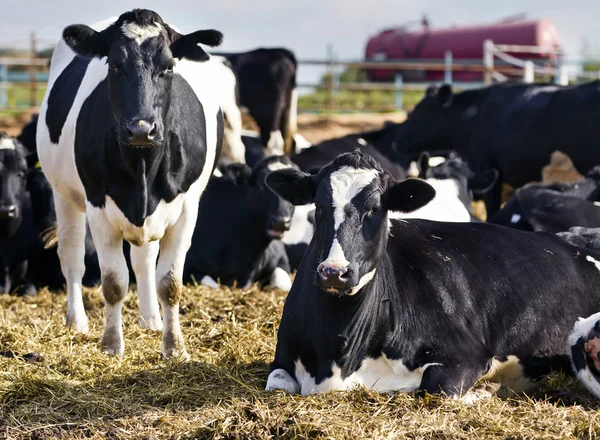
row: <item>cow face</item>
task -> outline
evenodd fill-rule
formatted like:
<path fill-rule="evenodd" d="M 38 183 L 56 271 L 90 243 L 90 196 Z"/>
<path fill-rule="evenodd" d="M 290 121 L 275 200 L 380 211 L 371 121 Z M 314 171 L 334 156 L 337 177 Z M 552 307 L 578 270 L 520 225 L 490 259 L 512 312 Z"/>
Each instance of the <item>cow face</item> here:
<path fill-rule="evenodd" d="M 118 20 L 103 31 L 98 32 L 85 25 L 75 25 L 65 28 L 63 35 L 65 41 L 79 56 L 88 57 L 107 58 L 109 97 L 112 111 L 118 125 L 118 139 L 120 144 L 141 147 L 159 145 L 165 140 L 166 135 L 167 115 L 171 101 L 171 93 L 175 66 L 178 59 L 186 59 L 194 61 L 205 61 L 209 59 L 208 54 L 197 45 L 201 43 L 211 46 L 219 45 L 222 39 L 222 33 L 214 30 L 205 30 L 186 35 L 182 35 L 163 22 L 160 16 L 152 11 L 136 9 L 120 16 Z"/>
<path fill-rule="evenodd" d="M 27 178 L 27 164 L 25 150 L 16 140 L 8 136 L 4 133 L 0 133 L 0 236 L 5 237 L 13 234 L 21 223 L 23 208 L 23 203 L 27 196 L 26 192 Z"/>
<path fill-rule="evenodd" d="M 389 231 L 388 211 L 411 212 L 424 206 L 435 197 L 435 190 L 425 182 L 417 179 L 409 179 L 398 183 L 382 170 L 378 163 L 368 155 L 355 151 L 340 156 L 314 176 L 292 169 L 279 170 L 269 174 L 266 181 L 271 188 L 285 199 L 296 205 L 315 203 L 316 232 L 311 246 L 315 246 L 317 260 L 313 269 L 317 283 L 326 291 L 349 295 L 354 295 L 374 277 L 378 261 L 386 248 Z"/>

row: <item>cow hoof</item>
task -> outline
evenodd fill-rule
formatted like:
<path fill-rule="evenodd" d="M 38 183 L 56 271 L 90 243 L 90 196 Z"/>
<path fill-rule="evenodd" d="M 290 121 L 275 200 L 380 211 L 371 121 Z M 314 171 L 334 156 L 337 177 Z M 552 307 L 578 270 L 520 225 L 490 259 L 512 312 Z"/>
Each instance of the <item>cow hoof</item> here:
<path fill-rule="evenodd" d="M 190 361 L 190 357 L 185 348 L 181 349 L 177 349 L 167 350 L 163 348 L 162 350 L 162 354 L 165 359 L 177 359 L 183 362 L 187 362 Z"/>
<path fill-rule="evenodd" d="M 288 372 L 282 369 L 276 369 L 270 373 L 268 378 L 266 388 L 265 386 L 265 391 L 269 391 L 282 390 L 290 394 L 295 394 L 299 393 L 300 389 L 298 384 L 291 376 Z"/>
<path fill-rule="evenodd" d="M 71 316 L 67 315 L 66 323 L 68 328 L 72 330 L 79 333 L 88 333 L 88 321 L 86 316 Z"/>
<path fill-rule="evenodd" d="M 155 316 L 150 316 L 146 318 L 142 316 L 140 319 L 140 325 L 142 329 L 145 329 L 157 331 L 163 331 L 163 324 L 160 315 L 153 315 Z"/>
<path fill-rule="evenodd" d="M 107 328 L 104 332 L 101 342 L 101 351 L 106 354 L 115 355 L 121 357 L 124 351 L 124 342 L 121 333 L 118 329 L 112 328 Z"/>

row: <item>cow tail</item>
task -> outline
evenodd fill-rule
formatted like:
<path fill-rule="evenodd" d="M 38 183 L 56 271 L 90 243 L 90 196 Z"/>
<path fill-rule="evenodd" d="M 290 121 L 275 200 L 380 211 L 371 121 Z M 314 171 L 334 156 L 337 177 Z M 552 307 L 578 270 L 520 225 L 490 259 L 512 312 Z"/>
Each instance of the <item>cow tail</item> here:
<path fill-rule="evenodd" d="M 577 378 L 596 398 L 600 399 L 600 371 L 598 367 L 600 366 L 600 351 L 595 350 L 591 344 L 596 348 L 600 346 L 600 313 L 597 313 L 587 318 L 580 318 L 575 324 L 568 340 L 569 345 L 568 350 L 572 368 Z"/>

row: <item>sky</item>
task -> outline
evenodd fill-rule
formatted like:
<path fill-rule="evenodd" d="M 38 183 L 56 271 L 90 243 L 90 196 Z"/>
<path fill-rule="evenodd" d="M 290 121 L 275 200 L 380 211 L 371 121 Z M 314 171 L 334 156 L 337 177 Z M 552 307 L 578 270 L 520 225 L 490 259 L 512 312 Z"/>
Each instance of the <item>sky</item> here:
<path fill-rule="evenodd" d="M 292 49 L 299 58 L 325 58 L 327 43 L 331 44 L 340 59 L 361 59 L 369 36 L 384 28 L 420 19 L 426 13 L 432 28 L 454 25 L 469 25 L 490 23 L 512 15 L 525 13 L 529 19 L 547 18 L 556 26 L 562 44 L 570 56 L 580 57 L 584 40 L 600 51 L 600 1 L 596 0 L 410 0 L 216 0 L 210 1 L 188 0 L 147 0 L 143 2 L 124 0 L 34 0 L 34 4 L 13 2 L 11 7 L 3 8 L 0 17 L 0 46 L 26 42 L 33 30 L 43 43 L 50 43 L 57 40 L 66 25 L 77 23 L 92 23 L 136 7 L 142 7 L 157 11 L 166 22 L 172 23 L 185 33 L 204 28 L 216 28 L 226 35 L 221 49 L 225 51 L 243 51 L 258 47 L 283 46 Z M 299 74 L 306 70 L 311 67 L 301 66 Z"/>

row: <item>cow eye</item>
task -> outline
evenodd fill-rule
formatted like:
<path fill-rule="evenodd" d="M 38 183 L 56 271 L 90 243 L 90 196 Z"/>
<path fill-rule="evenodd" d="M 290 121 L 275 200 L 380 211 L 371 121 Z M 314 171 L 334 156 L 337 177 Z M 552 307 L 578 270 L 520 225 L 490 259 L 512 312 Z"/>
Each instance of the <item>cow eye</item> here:
<path fill-rule="evenodd" d="M 322 213 L 322 206 L 319 204 L 315 204 L 315 212 L 317 215 L 321 215 Z"/>
<path fill-rule="evenodd" d="M 379 213 L 379 209 L 376 205 L 375 207 L 371 208 L 370 213 L 374 215 L 378 215 Z"/>
<path fill-rule="evenodd" d="M 113 63 L 109 63 L 109 70 L 113 72 L 119 71 L 118 70 L 118 68 L 117 64 Z"/>
<path fill-rule="evenodd" d="M 165 71 L 160 72 L 159 76 L 161 77 L 165 77 L 167 75 L 172 73 L 173 71 L 173 67 L 171 66 L 164 70 Z"/>
<path fill-rule="evenodd" d="M 17 176 L 20 178 L 26 177 L 25 176 L 25 172 L 23 171 L 19 171 L 21 172 L 18 172 Z"/>

